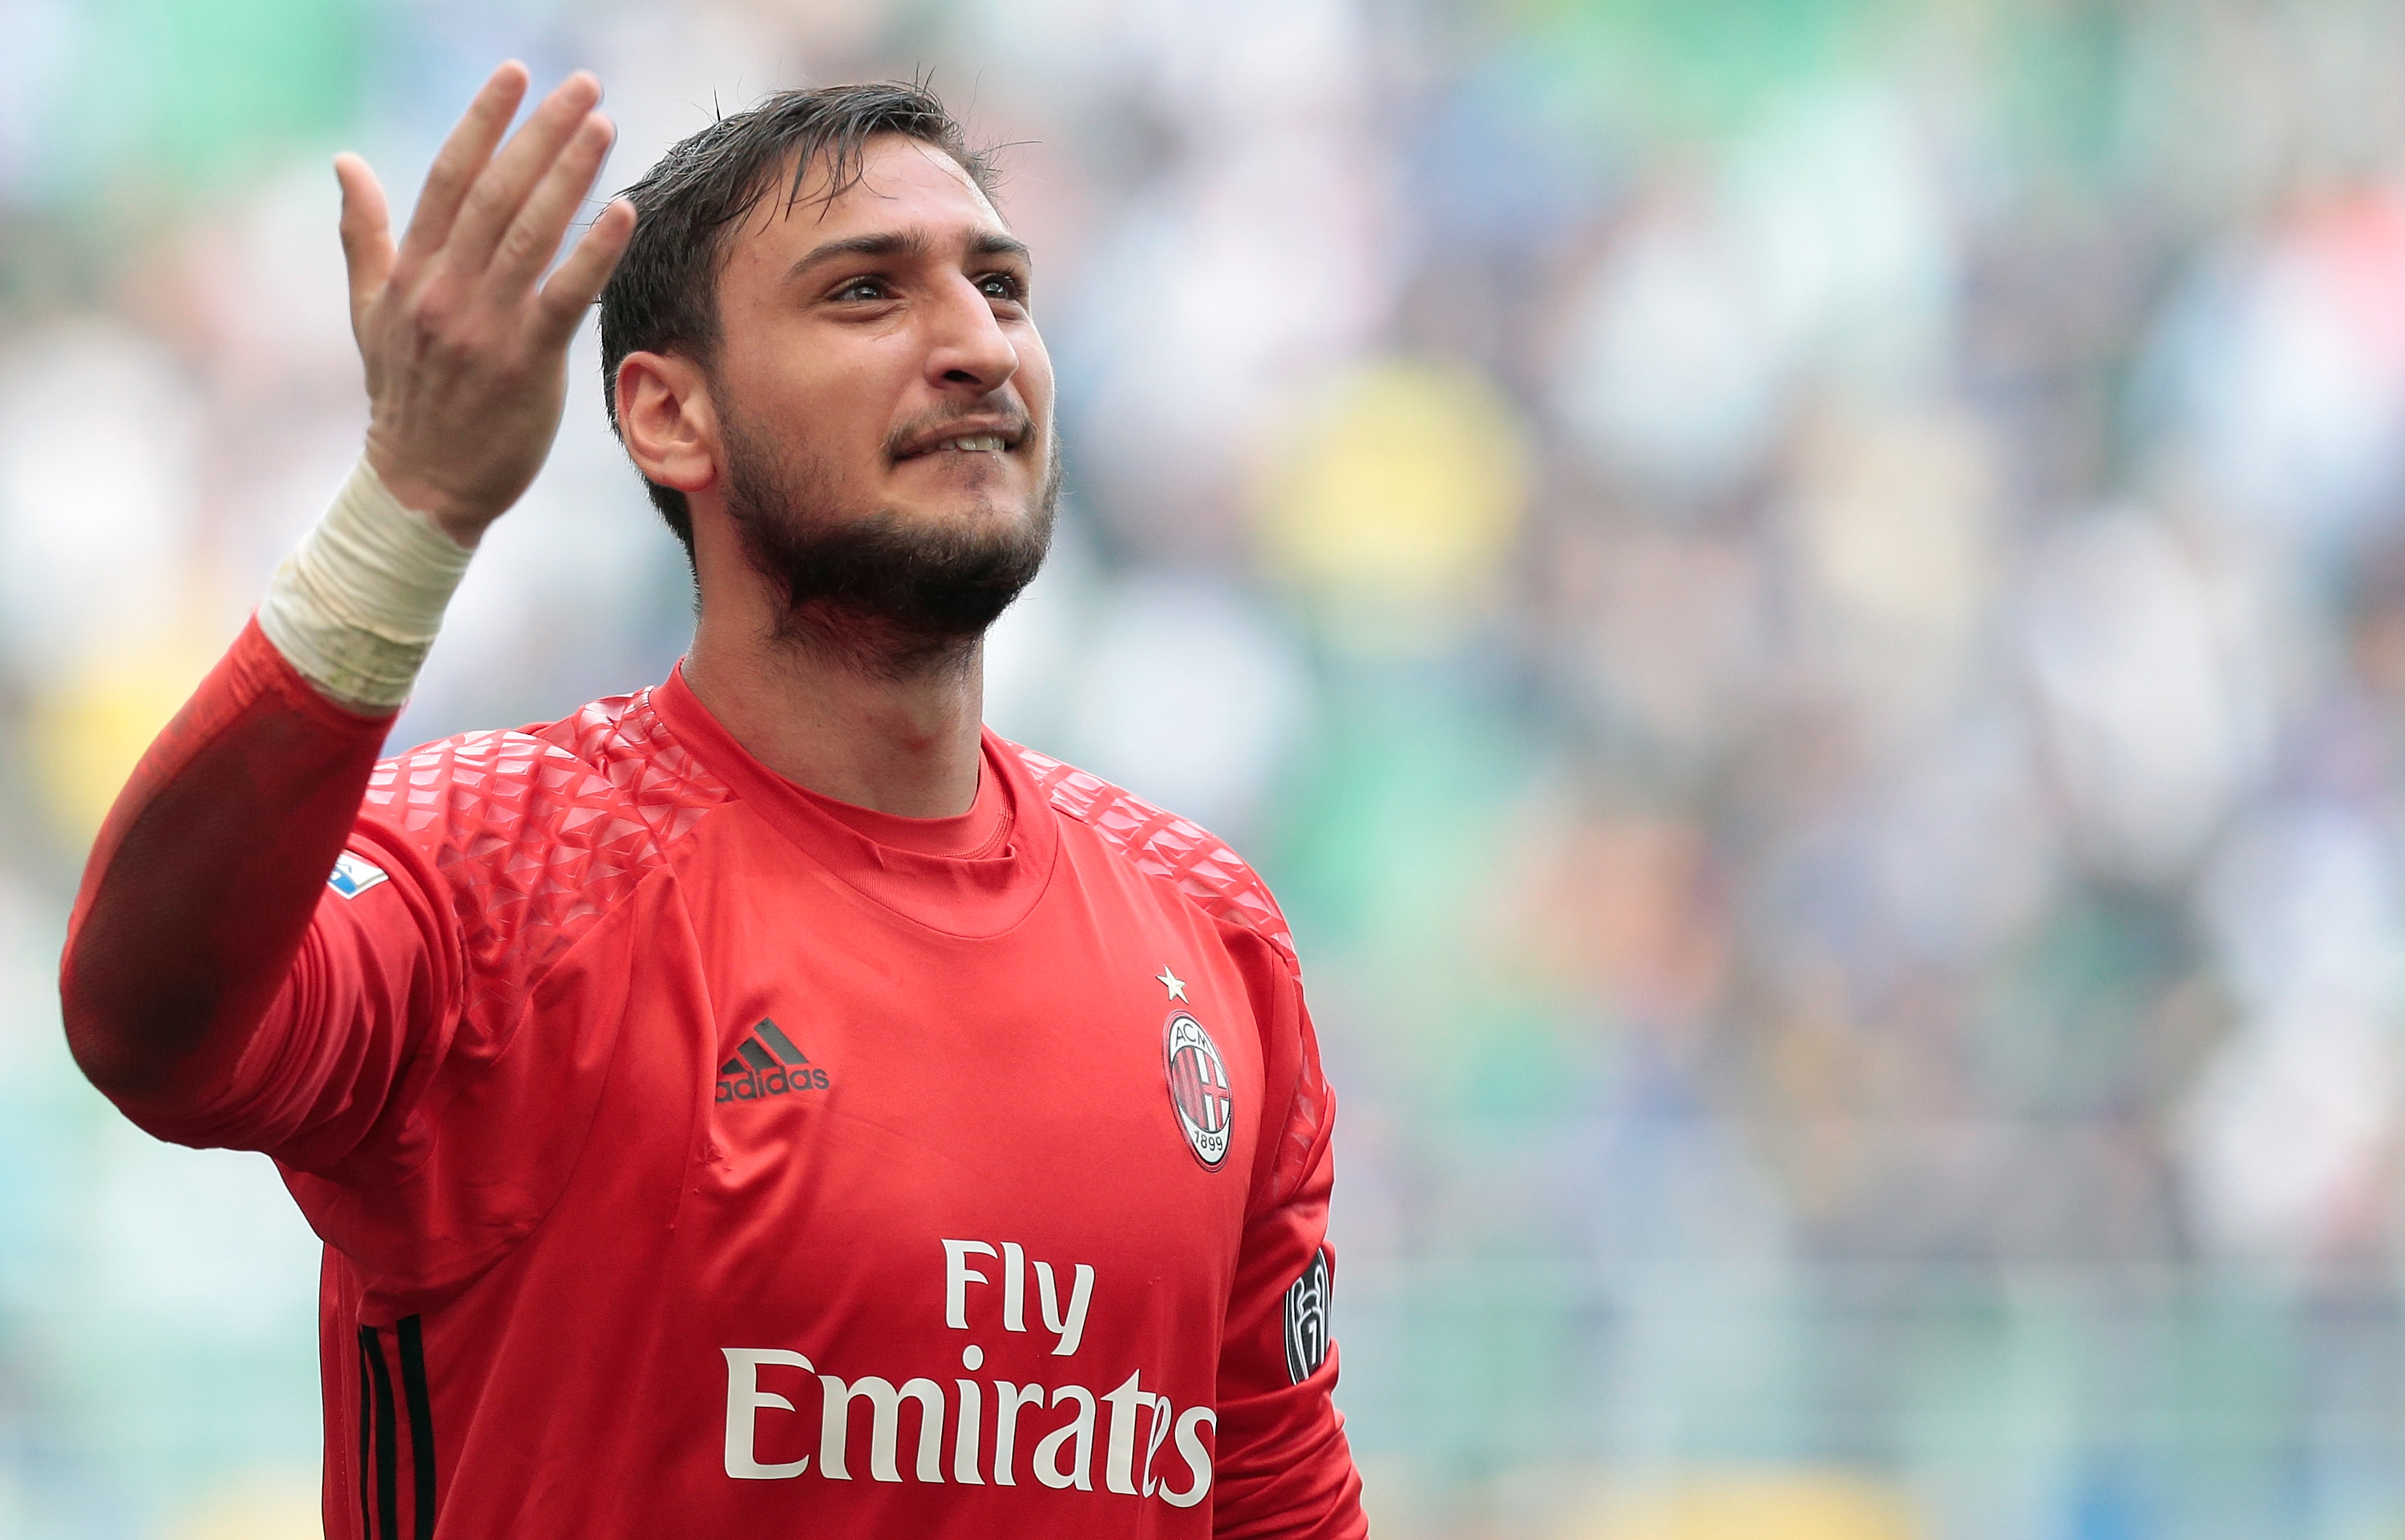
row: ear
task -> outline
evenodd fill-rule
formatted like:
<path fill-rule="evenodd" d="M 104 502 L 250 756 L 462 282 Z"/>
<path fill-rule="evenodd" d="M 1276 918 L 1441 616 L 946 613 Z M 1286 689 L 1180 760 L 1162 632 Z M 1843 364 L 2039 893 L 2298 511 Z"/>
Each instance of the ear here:
<path fill-rule="evenodd" d="M 690 494 L 713 486 L 718 474 L 719 431 L 705 374 L 694 360 L 677 355 L 640 351 L 627 354 L 618 365 L 615 381 L 619 432 L 631 459 L 648 480 Z"/>

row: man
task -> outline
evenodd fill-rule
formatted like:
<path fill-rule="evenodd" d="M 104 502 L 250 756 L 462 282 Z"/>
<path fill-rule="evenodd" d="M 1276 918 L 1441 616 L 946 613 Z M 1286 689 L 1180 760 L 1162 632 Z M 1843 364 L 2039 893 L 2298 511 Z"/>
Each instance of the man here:
<path fill-rule="evenodd" d="M 268 1151 L 327 1247 L 322 1295 L 328 1533 L 342 1535 L 1357 1535 L 1365 1533 L 1326 1333 L 1331 1110 L 1282 918 L 1258 879 L 1203 830 L 980 728 L 980 636 L 1041 561 L 1059 483 L 1050 366 L 1030 312 L 1031 261 L 990 202 L 987 169 L 932 96 L 899 86 L 785 93 L 681 143 L 543 276 L 610 144 L 596 81 L 572 77 L 503 142 L 527 82 L 514 64 L 495 73 L 441 152 L 398 247 L 365 163 L 342 158 L 344 242 L 373 415 L 361 466 L 217 671 L 151 750 L 102 832 L 78 899 L 62 979 L 70 1044 L 93 1082 L 162 1137 Z M 537 473 L 560 417 L 566 342 L 598 295 L 614 423 L 692 560 L 701 600 L 692 653 L 665 684 L 542 726 L 375 756 L 469 552 Z"/>

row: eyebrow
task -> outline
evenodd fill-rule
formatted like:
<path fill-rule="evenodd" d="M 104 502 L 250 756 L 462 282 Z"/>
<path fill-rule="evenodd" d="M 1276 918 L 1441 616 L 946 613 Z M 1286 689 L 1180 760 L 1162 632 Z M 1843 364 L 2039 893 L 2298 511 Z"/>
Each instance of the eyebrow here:
<path fill-rule="evenodd" d="M 789 280 L 838 257 L 923 259 L 932 247 L 922 231 L 912 230 L 856 235 L 825 242 L 807 252 L 787 269 Z M 967 254 L 978 257 L 1007 256 L 1032 261 L 1032 252 L 1025 243 L 999 232 L 986 231 L 970 239 Z"/>

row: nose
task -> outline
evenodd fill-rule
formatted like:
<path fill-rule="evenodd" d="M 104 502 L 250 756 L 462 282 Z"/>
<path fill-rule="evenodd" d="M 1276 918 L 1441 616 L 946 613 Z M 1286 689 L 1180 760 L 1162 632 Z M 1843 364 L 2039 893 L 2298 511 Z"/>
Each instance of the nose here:
<path fill-rule="evenodd" d="M 1020 366 L 1018 352 L 996 320 L 987 296 L 964 276 L 947 287 L 942 302 L 934 309 L 926 362 L 928 383 L 943 393 L 980 397 L 997 389 L 1013 377 Z"/>

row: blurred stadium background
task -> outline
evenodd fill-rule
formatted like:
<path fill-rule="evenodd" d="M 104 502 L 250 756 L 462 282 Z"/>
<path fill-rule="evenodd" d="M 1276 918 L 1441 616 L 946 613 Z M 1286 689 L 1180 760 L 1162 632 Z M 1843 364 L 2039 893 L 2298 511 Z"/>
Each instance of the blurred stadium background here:
<path fill-rule="evenodd" d="M 2068 1540 L 2405 1535 L 2405 5 L 2339 0 L 0 0 L 0 1536 L 280 1540 L 316 1532 L 315 1247 L 261 1159 L 152 1147 L 79 1082 L 59 1042 L 52 971 L 81 850 L 133 756 L 223 643 L 355 454 L 362 418 L 333 231 L 332 148 L 361 148 L 404 204 L 443 130 L 497 57 L 599 71 L 623 130 L 612 187 L 710 115 L 779 85 L 925 70 L 988 138 L 1011 141 L 1008 212 L 1042 253 L 1037 307 L 1062 370 L 1075 500 L 1056 563 L 995 643 L 993 722 L 1217 827 L 1266 869 L 1297 922 L 1343 1112 L 1338 1222 L 1343 1395 L 1381 1534 L 1396 1540 Z M 662 677 L 690 628 L 685 576 L 602 426 L 589 332 L 552 465 L 480 557 L 399 739 L 536 718 Z"/>

